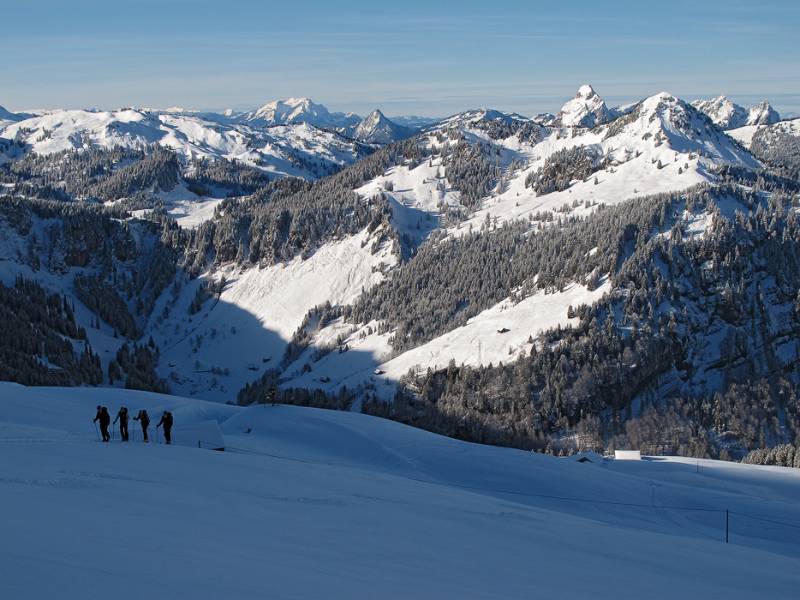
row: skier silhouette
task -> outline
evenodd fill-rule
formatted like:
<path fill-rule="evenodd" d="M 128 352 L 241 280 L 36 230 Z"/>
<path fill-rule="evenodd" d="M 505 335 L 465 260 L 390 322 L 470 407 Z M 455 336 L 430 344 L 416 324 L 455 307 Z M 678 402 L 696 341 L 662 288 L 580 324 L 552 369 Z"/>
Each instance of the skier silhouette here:
<path fill-rule="evenodd" d="M 102 435 L 102 439 L 105 443 L 110 441 L 110 435 L 108 429 L 111 419 L 106 406 L 97 406 L 97 412 L 93 422 L 99 422 L 100 430 Z"/>
<path fill-rule="evenodd" d="M 148 414 L 145 409 L 141 409 L 138 414 L 134 418 L 134 420 L 139 421 L 141 425 L 143 436 L 143 441 L 148 443 L 148 428 L 150 423 L 150 419 Z"/>
<path fill-rule="evenodd" d="M 167 445 L 171 444 L 171 431 L 173 424 L 173 417 L 170 412 L 165 410 L 159 422 L 156 427 L 159 427 L 163 425 L 163 433 Z"/>
<path fill-rule="evenodd" d="M 115 425 L 119 419 L 120 427 L 120 432 L 122 441 L 129 441 L 128 422 L 128 411 L 126 407 L 122 406 L 119 410 L 114 420 Z"/>

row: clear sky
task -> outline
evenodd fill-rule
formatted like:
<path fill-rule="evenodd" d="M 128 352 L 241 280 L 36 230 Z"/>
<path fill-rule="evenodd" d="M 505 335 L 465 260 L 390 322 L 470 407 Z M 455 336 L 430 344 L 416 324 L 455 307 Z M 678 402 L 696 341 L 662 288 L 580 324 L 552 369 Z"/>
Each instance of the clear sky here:
<path fill-rule="evenodd" d="M 724 93 L 745 104 L 767 97 L 780 112 L 800 114 L 800 0 L 659 0 L 471 1 L 402 0 L 390 3 L 336 0 L 228 1 L 195 0 L 0 0 L 0 104 L 12 109 L 58 107 L 181 106 L 206 109 L 251 108 L 278 97 L 309 96 L 333 109 L 364 113 L 377 106 L 390 115 L 409 114 L 442 115 L 483 106 L 529 114 L 557 110 L 582 82 L 591 83 L 611 104 L 634 100 L 664 90 L 688 99 Z"/>

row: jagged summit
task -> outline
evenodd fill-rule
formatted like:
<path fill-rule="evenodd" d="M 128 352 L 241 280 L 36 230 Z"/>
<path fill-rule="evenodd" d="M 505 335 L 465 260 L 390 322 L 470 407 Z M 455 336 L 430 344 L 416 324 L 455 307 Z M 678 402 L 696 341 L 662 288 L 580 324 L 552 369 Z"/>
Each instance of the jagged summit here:
<path fill-rule="evenodd" d="M 376 109 L 359 123 L 354 132 L 354 138 L 367 143 L 380 144 L 387 144 L 402 139 L 411 135 L 412 130 L 398 125 L 387 118 L 379 109 Z"/>
<path fill-rule="evenodd" d="M 768 125 L 776 123 L 781 120 L 778 112 L 774 110 L 770 103 L 766 99 L 750 108 L 747 119 L 746 125 Z"/>
<path fill-rule="evenodd" d="M 613 116 L 604 101 L 588 83 L 580 86 L 575 97 L 563 105 L 556 119 L 557 124 L 566 127 L 583 127 L 590 128 L 608 121 Z"/>
<path fill-rule="evenodd" d="M 707 100 L 696 100 L 690 104 L 705 114 L 719 127 L 724 130 L 736 129 L 748 125 L 758 125 L 771 124 L 780 120 L 780 116 L 771 106 L 767 99 L 748 109 L 735 103 L 724 95 L 721 95 Z"/>
<path fill-rule="evenodd" d="M 748 113 L 746 109 L 730 100 L 724 94 L 707 100 L 697 100 L 690 104 L 705 114 L 719 127 L 724 130 L 737 128 L 745 125 L 748 119 Z"/>

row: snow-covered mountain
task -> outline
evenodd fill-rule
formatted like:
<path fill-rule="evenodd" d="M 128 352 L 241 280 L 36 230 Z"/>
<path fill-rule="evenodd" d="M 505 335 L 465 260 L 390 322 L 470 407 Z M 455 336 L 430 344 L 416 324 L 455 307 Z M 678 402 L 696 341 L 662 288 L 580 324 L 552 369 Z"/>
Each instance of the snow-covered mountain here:
<path fill-rule="evenodd" d="M 748 111 L 743 107 L 733 102 L 725 96 L 722 95 L 708 100 L 697 100 L 691 103 L 693 106 L 705 114 L 719 127 L 724 130 L 733 129 L 744 126 L 747 122 L 748 116 Z"/>
<path fill-rule="evenodd" d="M 591 85 L 585 84 L 579 88 L 575 97 L 563 105 L 556 118 L 557 124 L 566 127 L 582 127 L 591 128 L 609 121 L 612 115 L 605 102 L 594 90 Z"/>
<path fill-rule="evenodd" d="M 768 125 L 776 123 L 781 120 L 778 112 L 774 110 L 767 100 L 763 100 L 763 101 L 751 107 L 748 113 L 746 125 Z"/>
<path fill-rule="evenodd" d="M 87 148 L 143 148 L 156 143 L 171 149 L 186 159 L 203 158 L 214 160 L 223 158 L 243 162 L 279 176 L 289 175 L 312 179 L 329 174 L 363 156 L 365 152 L 359 144 L 332 131 L 322 130 L 304 122 L 271 127 L 267 129 L 209 120 L 193 114 L 145 111 L 129 108 L 111 111 L 69 110 L 56 111 L 13 122 L 0 129 L 0 137 L 24 144 L 25 148 L 37 154 L 49 154 L 65 150 Z"/>
<path fill-rule="evenodd" d="M 713 172 L 723 164 L 757 169 L 759 162 L 733 142 L 690 105 L 665 92 L 646 99 L 615 120 L 589 130 L 580 127 L 573 135 L 563 136 L 558 129 L 539 128 L 539 137 L 520 136 L 520 123 L 532 123 L 494 111 L 474 111 L 450 117 L 430 133 L 429 143 L 433 156 L 414 167 L 398 165 L 356 191 L 367 198 L 380 193 L 396 203 L 398 216 L 408 214 L 404 222 L 410 231 L 438 218 L 444 207 L 460 206 L 463 197 L 448 170 L 454 167 L 445 156 L 437 156 L 437 131 L 461 131 L 471 143 L 487 146 L 486 154 L 499 162 L 502 172 L 501 181 L 466 219 L 446 230 L 456 237 L 481 229 L 490 220 L 495 226 L 549 213 L 584 217 L 604 206 L 610 206 L 651 194 L 676 192 L 716 181 Z M 393 333 L 377 322 L 354 323 L 338 319 L 312 334 L 313 343 L 284 373 L 288 386 L 333 389 L 376 384 L 377 394 L 393 394 L 390 384 L 409 372 L 441 369 L 450 362 L 476 366 L 513 360 L 525 353 L 531 333 L 574 324 L 567 307 L 594 303 L 611 290 L 607 282 L 591 289 L 576 283 L 557 293 L 534 293 L 521 300 L 518 296 L 499 299 L 466 323 L 415 348 L 399 353 L 392 348 Z M 586 155 L 593 166 L 562 188 L 539 191 L 532 183 L 552 158 L 569 151 Z M 686 231 L 704 231 L 711 218 L 693 216 Z M 352 353 L 324 353 L 319 349 L 345 343 Z M 486 135 L 486 124 L 496 125 L 495 132 L 504 132 L 507 137 Z M 303 365 L 315 365 L 309 373 Z"/>
<path fill-rule="evenodd" d="M 205 119 L 201 115 L 140 111 L 59 111 L 5 127 L 2 135 L 41 155 L 6 169 L 2 195 L 49 199 L 65 188 L 57 177 L 75 177 L 68 190 L 108 191 L 112 185 L 159 196 L 167 213 L 175 218 L 184 198 L 167 199 L 161 178 L 141 177 L 153 165 L 140 156 L 98 157 L 75 173 L 50 154 L 62 148 L 167 146 L 184 157 L 202 156 L 212 160 L 204 176 L 183 172 L 165 179 L 189 190 L 220 189 L 213 198 L 203 197 L 203 218 L 188 209 L 179 224 L 196 229 L 172 235 L 169 222 L 144 235 L 131 219 L 136 244 L 128 244 L 121 267 L 114 256 L 98 257 L 97 264 L 74 261 L 71 246 L 52 232 L 52 207 L 7 205 L 0 220 L 5 247 L 4 282 L 13 283 L 17 275 L 33 278 L 81 307 L 73 278 L 90 273 L 112 286 L 135 277 L 138 262 L 160 258 L 173 267 L 156 298 L 142 299 L 135 285 L 127 284 L 124 298 L 141 331 L 160 349 L 155 373 L 178 393 L 226 402 L 257 379 L 245 402 L 268 394 L 310 394 L 297 401 L 339 406 L 392 401 L 411 376 L 434 378 L 451 363 L 488 373 L 498 365 L 523 364 L 533 349 L 551 348 L 553 338 L 571 344 L 587 331 L 586 310 L 598 310 L 597 323 L 606 323 L 609 314 L 622 315 L 610 326 L 625 339 L 632 320 L 645 327 L 647 343 L 661 344 L 660 332 L 673 307 L 662 307 L 678 294 L 691 308 L 692 322 L 678 325 L 699 332 L 690 355 L 648 382 L 665 393 L 718 393 L 730 374 L 715 349 L 742 347 L 729 325 L 727 304 L 713 309 L 694 298 L 716 293 L 662 265 L 682 260 L 681 272 L 705 272 L 705 264 L 684 261 L 700 252 L 688 244 L 737 225 L 736 210 L 751 216 L 768 206 L 769 189 L 755 199 L 748 196 L 755 171 L 774 167 L 769 156 L 751 154 L 693 106 L 665 92 L 621 109 L 609 109 L 592 89 L 584 85 L 555 120 L 535 119 L 488 109 L 460 112 L 399 143 L 376 134 L 397 132 L 378 110 L 362 124 L 360 137 L 384 148 L 313 184 L 289 180 L 265 183 L 235 166 L 245 162 L 263 169 L 274 160 L 281 134 L 289 147 L 305 149 L 307 160 L 287 161 L 306 177 L 330 144 L 353 148 L 351 163 L 362 145 L 306 123 L 265 127 Z M 738 259 L 766 296 L 772 323 L 742 322 L 741 327 L 760 327 L 771 356 L 751 364 L 784 364 L 789 351 L 774 339 L 793 336 L 788 297 L 741 254 Z M 629 300 L 620 277 L 639 270 L 661 297 Z M 517 250 L 561 230 L 566 238 L 545 250 Z M 113 217 L 127 223 L 125 209 L 143 208 L 115 192 Z M 445 280 L 460 284 L 419 305 L 408 304 Z M 112 358 L 125 340 L 112 341 L 113 327 L 103 322 L 104 342 Z M 251 186 L 231 201 L 218 181 Z M 559 423 L 546 435 L 567 440 L 575 423 Z M 645 251 L 663 243 L 671 261 L 660 263 Z M 665 200 L 671 198 L 668 207 L 640 222 L 636 216 Z M 596 232 L 593 227 L 614 238 L 581 248 Z M 93 325 L 90 308 L 80 307 L 81 326 Z M 725 446 L 740 452 L 754 444 L 747 440 Z M 710 372 L 701 376 L 684 368 L 689 362 Z M 712 340 L 716 331 L 732 338 L 723 345 Z M 217 167 L 212 159 L 223 157 L 239 162 Z M 348 401 L 334 399 L 346 386 Z M 581 268 L 602 261 L 591 274 Z M 511 278 L 507 270 L 529 265 Z M 713 453 L 723 447 L 711 436 Z M 557 337 L 575 329 L 574 339 Z M 464 263 L 464 272 L 447 270 Z"/>
<path fill-rule="evenodd" d="M 413 130 L 407 128 L 396 124 L 383 115 L 379 109 L 376 109 L 362 120 L 355 129 L 353 135 L 354 138 L 365 143 L 376 144 L 388 144 L 409 137 L 413 134 Z"/>
<path fill-rule="evenodd" d="M 767 99 L 747 109 L 733 102 L 725 96 L 721 95 L 708 100 L 697 100 L 691 103 L 696 108 L 708 116 L 718 126 L 724 130 L 731 130 L 746 126 L 771 124 L 780 120 L 780 116 L 771 106 Z"/>
<path fill-rule="evenodd" d="M 256 110 L 245 114 L 241 117 L 241 121 L 257 126 L 267 126 L 306 123 L 319 127 L 330 129 L 344 129 L 356 125 L 360 120 L 359 116 L 352 113 L 332 113 L 324 106 L 304 97 L 305 98 L 290 98 L 283 100 L 276 100 L 269 102 Z"/>
<path fill-rule="evenodd" d="M 428 134 L 437 132 L 444 134 L 459 132 L 474 136 L 484 137 L 490 140 L 507 139 L 514 136 L 518 139 L 523 139 L 528 143 L 540 140 L 544 129 L 543 125 L 536 121 L 515 113 L 508 113 L 493 109 L 484 108 L 465 111 L 449 116 L 423 129 Z"/>
<path fill-rule="evenodd" d="M 770 144 L 778 138 L 785 136 L 796 137 L 800 137 L 800 118 L 795 118 L 766 125 L 764 124 L 748 125 L 725 132 L 730 136 L 737 140 L 746 147 L 750 147 L 755 136 L 759 134 L 763 141 Z"/>

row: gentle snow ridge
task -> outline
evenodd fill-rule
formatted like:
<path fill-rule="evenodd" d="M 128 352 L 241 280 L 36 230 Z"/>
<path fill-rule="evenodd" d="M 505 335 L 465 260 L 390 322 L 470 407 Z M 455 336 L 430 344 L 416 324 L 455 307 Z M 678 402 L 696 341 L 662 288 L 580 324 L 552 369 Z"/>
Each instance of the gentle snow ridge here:
<path fill-rule="evenodd" d="M 780 523 L 800 523 L 800 475 L 793 470 L 671 458 L 624 462 L 604 461 L 593 455 L 589 463 L 461 442 L 365 415 L 283 406 L 244 409 L 168 396 L 120 390 L 30 388 L 0 382 L 0 499 L 7 515 L 0 541 L 0 596 L 73 599 L 112 595 L 121 600 L 155 597 L 190 597 L 196 600 L 269 596 L 279 598 L 521 598 L 536 594 L 557 598 L 666 598 L 795 599 L 800 582 L 797 537 L 791 527 L 754 520 L 750 515 Z M 134 411 L 145 407 L 154 418 L 165 408 L 175 413 L 175 439 L 211 418 L 220 424 L 228 451 L 222 453 L 190 447 L 96 442 L 91 417 L 100 402 L 114 413 L 122 403 Z M 725 509 L 730 510 L 731 544 L 724 544 Z"/>

